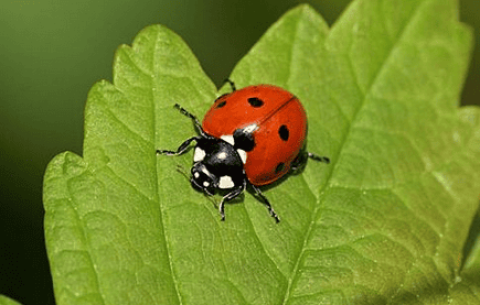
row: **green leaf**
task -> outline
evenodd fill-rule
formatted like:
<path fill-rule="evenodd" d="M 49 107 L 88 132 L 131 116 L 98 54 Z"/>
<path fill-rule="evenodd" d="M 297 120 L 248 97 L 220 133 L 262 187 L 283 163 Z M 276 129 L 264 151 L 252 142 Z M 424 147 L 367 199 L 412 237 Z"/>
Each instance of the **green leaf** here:
<path fill-rule="evenodd" d="M 19 303 L 5 296 L 1 295 L 0 296 L 0 305 L 21 305 L 21 303 Z"/>
<path fill-rule="evenodd" d="M 331 165 L 310 162 L 304 172 L 263 190 L 283 220 L 277 225 L 262 206 L 250 193 L 241 201 L 226 205 L 226 222 L 221 222 L 216 208 L 219 198 L 208 198 L 191 189 L 188 177 L 192 154 L 174 158 L 154 155 L 157 148 L 174 149 L 194 132 L 191 122 L 172 107 L 175 102 L 201 117 L 220 93 L 229 91 L 227 87 L 218 92 L 184 42 L 164 26 L 150 26 L 139 34 L 131 47 L 123 46 L 116 53 L 113 85 L 102 80 L 90 90 L 85 113 L 85 138 L 83 158 L 68 152 L 56 156 L 46 169 L 44 191 L 46 238 L 57 304 L 468 304 L 476 304 L 480 301 L 479 270 L 473 267 L 480 257 L 475 247 L 468 258 L 460 257 L 478 204 L 480 185 L 480 110 L 475 107 L 457 108 L 471 47 L 471 31 L 458 21 L 457 1 L 451 0 L 355 0 L 332 29 L 306 4 L 291 10 L 275 23 L 237 66 L 230 77 L 239 87 L 266 82 L 284 87 L 298 96 L 309 114 L 309 151 L 331 157 Z"/>

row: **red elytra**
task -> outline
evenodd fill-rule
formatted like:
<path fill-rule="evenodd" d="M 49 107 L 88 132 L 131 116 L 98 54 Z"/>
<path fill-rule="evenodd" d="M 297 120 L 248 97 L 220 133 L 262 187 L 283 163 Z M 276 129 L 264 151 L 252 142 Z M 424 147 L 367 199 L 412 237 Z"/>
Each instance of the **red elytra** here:
<path fill-rule="evenodd" d="M 248 126 L 257 125 L 253 133 L 255 145 L 251 151 L 247 151 L 247 158 L 244 166 L 247 178 L 250 183 L 258 186 L 270 184 L 289 172 L 292 163 L 304 146 L 307 132 L 307 119 L 305 111 L 297 97 L 282 88 L 270 85 L 257 85 L 243 88 L 224 95 L 218 98 L 203 119 L 202 127 L 207 134 L 220 138 L 225 135 L 232 135 L 235 130 L 244 128 Z"/>
<path fill-rule="evenodd" d="M 187 152 L 193 140 L 197 143 L 194 150 L 190 181 L 192 187 L 209 195 L 220 193 L 223 197 L 218 207 L 222 220 L 225 220 L 224 204 L 240 195 L 249 186 L 267 207 L 270 214 L 278 223 L 280 220 L 270 203 L 259 187 L 274 182 L 289 172 L 300 173 L 309 159 L 321 162 L 330 163 L 329 159 L 306 151 L 307 119 L 306 114 L 299 100 L 291 93 L 279 87 L 268 85 L 249 86 L 236 91 L 234 83 L 228 80 L 234 92 L 218 97 L 205 116 L 202 125 L 195 116 L 176 103 L 175 106 L 181 113 L 192 120 L 199 134 L 186 140 L 175 151 L 160 149 L 155 152 L 160 155 L 177 156 Z"/>

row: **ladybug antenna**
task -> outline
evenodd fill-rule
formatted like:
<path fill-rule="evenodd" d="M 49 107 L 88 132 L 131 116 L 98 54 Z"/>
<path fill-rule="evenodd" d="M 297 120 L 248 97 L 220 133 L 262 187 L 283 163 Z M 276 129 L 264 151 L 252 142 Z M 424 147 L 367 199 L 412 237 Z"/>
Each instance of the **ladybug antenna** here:
<path fill-rule="evenodd" d="M 178 164 L 177 165 L 176 171 L 183 175 L 187 180 L 190 180 L 190 177 L 188 172 L 187 171 L 182 165 Z"/>
<path fill-rule="evenodd" d="M 195 116 L 185 109 L 178 104 L 176 104 L 173 106 L 177 109 L 184 115 L 192 120 L 195 126 L 203 136 L 205 133 L 199 121 Z"/>

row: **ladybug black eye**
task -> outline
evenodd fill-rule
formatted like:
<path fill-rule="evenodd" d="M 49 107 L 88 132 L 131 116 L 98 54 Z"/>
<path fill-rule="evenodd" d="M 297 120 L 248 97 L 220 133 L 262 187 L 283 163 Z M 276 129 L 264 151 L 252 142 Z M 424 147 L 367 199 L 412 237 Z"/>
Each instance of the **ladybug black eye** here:
<path fill-rule="evenodd" d="M 281 125 L 281 126 L 278 131 L 279 135 L 282 140 L 287 141 L 289 137 L 289 131 L 286 125 Z"/>
<path fill-rule="evenodd" d="M 215 108 L 221 108 L 225 106 L 226 105 L 226 101 L 223 101 L 219 103 Z"/>
<path fill-rule="evenodd" d="M 248 102 L 251 106 L 256 108 L 261 107 L 264 103 L 263 101 L 255 97 L 251 98 L 248 98 Z"/>
<path fill-rule="evenodd" d="M 284 170 L 285 166 L 285 164 L 284 163 L 280 163 L 276 166 L 275 171 L 276 175 L 277 174 L 282 171 Z"/>

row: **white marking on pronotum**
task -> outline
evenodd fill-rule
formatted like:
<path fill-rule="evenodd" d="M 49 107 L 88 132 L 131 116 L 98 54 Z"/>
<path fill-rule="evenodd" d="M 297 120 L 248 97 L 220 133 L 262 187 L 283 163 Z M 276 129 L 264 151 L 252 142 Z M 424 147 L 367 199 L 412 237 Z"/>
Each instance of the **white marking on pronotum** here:
<path fill-rule="evenodd" d="M 224 189 L 226 189 L 234 187 L 235 185 L 231 177 L 229 176 L 221 176 L 219 182 L 219 188 Z"/>
<path fill-rule="evenodd" d="M 206 154 L 204 150 L 199 147 L 196 147 L 194 153 L 194 159 L 193 157 L 194 162 L 198 162 L 203 160 Z"/>
<path fill-rule="evenodd" d="M 203 184 L 204 187 L 206 187 L 210 186 L 210 183 L 208 181 L 204 181 Z"/>
<path fill-rule="evenodd" d="M 248 126 L 244 128 L 244 131 L 247 133 L 251 133 L 256 130 L 258 129 L 258 125 L 254 123 L 255 124 L 248 125 Z"/>
<path fill-rule="evenodd" d="M 194 177 L 198 179 L 200 176 L 201 175 L 197 172 L 195 172 L 194 175 Z"/>
<path fill-rule="evenodd" d="M 218 154 L 218 159 L 222 160 L 226 159 L 227 155 L 225 152 L 222 152 Z"/>
<path fill-rule="evenodd" d="M 233 146 L 235 144 L 234 140 L 233 135 L 223 135 L 222 134 L 221 139 L 230 144 Z"/>
<path fill-rule="evenodd" d="M 247 159 L 247 155 L 245 151 L 241 149 L 237 149 L 237 153 L 238 153 L 243 163 L 244 164 L 245 164 Z"/>

